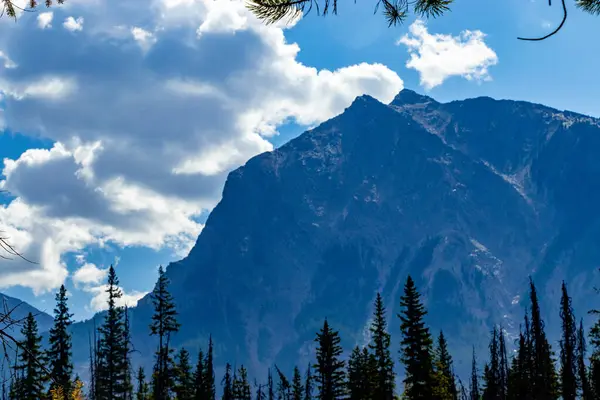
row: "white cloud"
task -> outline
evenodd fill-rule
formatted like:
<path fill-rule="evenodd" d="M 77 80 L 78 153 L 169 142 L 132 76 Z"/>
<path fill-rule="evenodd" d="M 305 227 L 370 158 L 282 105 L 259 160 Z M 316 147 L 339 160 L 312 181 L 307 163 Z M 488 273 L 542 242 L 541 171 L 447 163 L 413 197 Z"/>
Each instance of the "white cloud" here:
<path fill-rule="evenodd" d="M 72 279 L 75 285 L 88 284 L 98 284 L 105 279 L 108 273 L 108 269 L 102 269 L 98 268 L 95 264 L 91 263 L 86 263 L 77 269 L 73 275 Z"/>
<path fill-rule="evenodd" d="M 495 52 L 484 42 L 485 34 L 478 30 L 474 31 L 464 30 L 460 35 L 456 36 L 429 33 L 423 21 L 418 20 L 409 27 L 410 34 L 405 35 L 396 43 L 406 45 L 410 54 L 410 58 L 406 64 L 407 68 L 416 69 L 420 75 L 420 84 L 428 90 L 441 84 L 448 78 L 452 76 L 460 76 L 469 80 L 482 81 L 491 79 L 488 68 L 498 63 L 498 58 Z"/>
<path fill-rule="evenodd" d="M 156 41 L 155 36 L 150 32 L 138 27 L 131 28 L 131 33 L 134 39 L 136 40 L 143 51 L 147 51 Z"/>
<path fill-rule="evenodd" d="M 96 312 L 102 311 L 107 309 L 108 294 L 106 292 L 108 285 L 100 285 L 83 289 L 93 296 L 90 302 L 90 307 L 91 311 Z M 140 299 L 144 297 L 149 292 L 137 292 L 139 291 L 125 292 L 122 288 L 118 288 L 122 291 L 122 297 L 116 300 L 116 305 L 121 306 L 134 307 Z"/>
<path fill-rule="evenodd" d="M 65 19 L 65 20 L 63 24 L 64 28 L 72 32 L 78 31 L 82 31 L 83 29 L 84 18 L 79 16 L 76 20 L 74 17 L 70 16 Z"/>
<path fill-rule="evenodd" d="M 20 284 L 50 291 L 65 277 L 64 254 L 80 254 L 88 246 L 143 246 L 155 249 L 168 248 L 182 256 L 190 249 L 203 226 L 194 220 L 199 213 L 213 207 L 219 199 L 227 173 L 256 154 L 273 149 L 268 140 L 289 117 L 304 125 L 313 125 L 339 114 L 356 96 L 367 93 L 387 103 L 404 85 L 396 73 L 381 65 L 364 63 L 334 70 L 318 70 L 297 61 L 299 46 L 286 41 L 281 27 L 265 26 L 248 13 L 241 1 L 216 2 L 212 0 L 157 0 L 152 3 L 111 1 L 70 3 L 69 13 L 85 17 L 87 34 L 77 37 L 62 29 L 42 30 L 10 26 L 0 32 L 6 39 L 0 46 L 20 67 L 3 72 L 0 88 L 5 94 L 4 120 L 10 130 L 43 136 L 57 142 L 51 150 L 29 150 L 15 160 L 5 160 L 4 179 L 0 185 L 19 198 L 0 208 L 0 224 L 21 235 L 20 250 L 41 263 L 28 269 L 55 275 L 34 284 L 16 270 L 9 280 L 5 272 L 0 270 L 0 285 Z M 54 252 L 42 252 L 42 246 L 50 238 Z M 64 9 L 55 9 L 56 18 L 62 21 Z M 37 43 L 36 47 L 17 45 L 21 43 Z"/>
<path fill-rule="evenodd" d="M 39 28 L 43 29 L 50 28 L 52 27 L 51 23 L 53 19 L 53 13 L 54 12 L 51 11 L 47 12 L 43 12 L 39 14 L 37 18 L 38 26 Z"/>

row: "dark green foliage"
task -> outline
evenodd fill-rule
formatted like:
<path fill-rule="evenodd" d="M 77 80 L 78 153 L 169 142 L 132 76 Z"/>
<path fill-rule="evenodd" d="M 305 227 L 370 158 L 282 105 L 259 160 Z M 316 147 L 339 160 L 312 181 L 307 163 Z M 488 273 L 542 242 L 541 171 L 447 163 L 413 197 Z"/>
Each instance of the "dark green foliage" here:
<path fill-rule="evenodd" d="M 472 371 L 471 375 L 469 392 L 470 394 L 470 400 L 479 400 L 480 398 L 479 382 L 479 378 L 477 366 L 477 362 L 476 358 L 475 349 L 473 349 L 472 364 Z"/>
<path fill-rule="evenodd" d="M 108 283 L 106 291 L 108 295 L 108 308 L 103 324 L 98 330 L 100 335 L 98 348 L 96 374 L 97 378 L 96 383 L 97 400 L 106 400 L 125 399 L 129 389 L 126 385 L 127 381 L 126 375 L 129 373 L 125 355 L 128 351 L 128 344 L 125 338 L 125 327 L 124 312 L 122 307 L 117 306 L 117 301 L 122 297 L 122 292 L 118 286 L 119 282 L 112 264 L 109 269 L 108 278 Z"/>
<path fill-rule="evenodd" d="M 580 324 L 577 333 L 576 353 L 577 363 L 577 385 L 579 389 L 580 396 L 582 400 L 592 400 L 593 398 L 590 385 L 589 383 L 588 372 L 585 360 L 586 360 L 586 342 L 585 333 L 582 320 L 580 320 Z"/>
<path fill-rule="evenodd" d="M 194 374 L 194 400 L 203 400 L 207 398 L 206 391 L 205 377 L 204 356 L 202 350 L 200 350 L 198 356 L 196 367 Z"/>
<path fill-rule="evenodd" d="M 531 323 L 532 374 L 530 384 L 534 399 L 538 399 L 549 400 L 558 398 L 558 386 L 557 375 L 555 370 L 553 356 L 551 348 L 544 331 L 544 324 L 542 319 L 536 290 L 533 282 L 530 278 Z"/>
<path fill-rule="evenodd" d="M 337 14 L 337 0 L 324 0 L 321 6 L 317 0 L 252 0 L 248 5 L 251 11 L 259 18 L 269 23 L 274 23 L 281 20 L 293 19 L 302 14 L 309 11 L 313 5 L 325 15 L 331 11 L 333 14 Z M 417 0 L 412 3 L 404 1 L 394 0 L 381 0 L 376 3 L 376 12 L 381 4 L 383 8 L 383 13 L 389 25 L 394 25 L 402 23 L 409 15 L 409 5 L 412 5 L 414 14 L 421 17 L 435 17 L 440 15 L 449 10 L 452 0 Z"/>
<path fill-rule="evenodd" d="M 276 371 L 279 379 L 277 388 L 278 400 L 289 400 L 291 397 L 291 392 L 292 386 L 290 382 L 287 378 L 277 366 L 275 366 Z"/>
<path fill-rule="evenodd" d="M 507 399 L 508 383 L 508 379 L 509 373 L 507 353 L 506 347 L 504 330 L 502 326 L 500 326 L 499 333 L 499 358 L 500 364 L 499 369 L 500 399 L 505 400 Z"/>
<path fill-rule="evenodd" d="M 19 342 L 19 360 L 16 366 L 15 371 L 17 378 L 13 388 L 14 393 L 10 398 L 21 400 L 38 400 L 44 398 L 45 386 L 47 378 L 45 369 L 42 363 L 44 360 L 44 354 L 41 348 L 41 337 L 38 333 L 38 328 L 37 323 L 32 313 L 29 313 L 21 330 L 23 336 L 23 340 Z"/>
<path fill-rule="evenodd" d="M 304 388 L 303 386 L 301 374 L 299 368 L 296 366 L 294 369 L 293 379 L 292 386 L 292 400 L 303 400 L 304 392 Z"/>
<path fill-rule="evenodd" d="M 378 399 L 377 395 L 378 373 L 377 364 L 375 356 L 369 353 L 366 348 L 360 349 L 357 345 L 353 350 L 348 363 L 348 384 L 349 400 L 365 400 Z"/>
<path fill-rule="evenodd" d="M 434 367 L 435 373 L 435 387 L 434 394 L 436 399 L 441 400 L 458 400 L 458 392 L 452 367 L 453 361 L 448 349 L 446 339 L 442 331 L 441 331 L 438 337 L 437 344 L 435 351 Z"/>
<path fill-rule="evenodd" d="M 213 361 L 213 345 L 212 336 L 209 336 L 209 341 L 207 354 L 204 363 L 204 373 L 203 382 L 204 386 L 203 393 L 204 397 L 201 397 L 202 400 L 216 400 L 216 394 L 215 377 Z"/>
<path fill-rule="evenodd" d="M 391 356 L 390 345 L 391 337 L 387 330 L 386 312 L 381 295 L 378 292 L 375 303 L 374 317 L 370 329 L 372 337 L 369 347 L 375 357 L 376 363 L 376 369 L 375 374 L 376 378 L 376 382 L 373 394 L 375 399 L 390 400 L 394 398 L 395 379 L 394 368 L 394 362 Z"/>
<path fill-rule="evenodd" d="M 177 400 L 194 400 L 194 376 L 190 360 L 189 353 L 185 348 L 181 348 L 176 357 L 175 380 L 174 390 Z"/>
<path fill-rule="evenodd" d="M 243 365 L 238 369 L 239 387 L 240 387 L 239 400 L 251 400 L 251 389 L 250 384 L 248 378 L 248 373 L 245 367 Z"/>
<path fill-rule="evenodd" d="M 307 367 L 306 375 L 305 375 L 304 396 L 304 400 L 312 400 L 313 398 L 313 381 L 312 368 L 310 364 Z"/>
<path fill-rule="evenodd" d="M 136 379 L 137 381 L 137 385 L 136 400 L 149 400 L 149 391 L 144 370 L 141 366 L 138 370 L 138 371 Z"/>
<path fill-rule="evenodd" d="M 54 310 L 54 323 L 49 333 L 49 349 L 47 353 L 49 364 L 49 370 L 53 379 L 50 385 L 51 390 L 61 386 L 64 391 L 64 400 L 68 400 L 68 394 L 71 390 L 73 365 L 71 359 L 71 335 L 68 330 L 72 322 L 67 302 L 67 292 L 65 286 L 62 284 L 55 298 L 56 302 L 56 306 Z"/>
<path fill-rule="evenodd" d="M 259 384 L 255 382 L 256 391 L 255 398 L 257 400 L 265 400 L 264 388 L 263 384 Z"/>
<path fill-rule="evenodd" d="M 592 350 L 590 358 L 590 365 L 589 382 L 592 395 L 598 396 L 600 393 L 600 318 L 595 322 L 590 330 L 589 338 Z M 600 310 L 591 310 L 589 314 L 600 315 Z"/>
<path fill-rule="evenodd" d="M 316 379 L 318 395 L 318 400 L 336 400 L 345 396 L 346 390 L 344 363 L 340 358 L 342 354 L 342 349 L 340 345 L 340 338 L 338 332 L 330 328 L 326 318 L 322 328 L 317 334 L 315 340 L 318 344 L 316 351 L 316 363 L 314 367 L 316 371 Z"/>
<path fill-rule="evenodd" d="M 222 400 L 232 400 L 234 399 L 233 394 L 233 385 L 231 373 L 231 365 L 228 363 L 226 364 L 225 373 L 221 383 L 222 385 L 223 391 Z"/>
<path fill-rule="evenodd" d="M 560 341 L 560 367 L 561 389 L 563 400 L 575 400 L 577 396 L 577 383 L 576 344 L 577 339 L 576 330 L 576 324 L 570 297 L 569 297 L 564 280 L 562 286 L 561 306 L 560 315 L 562 323 L 562 337 Z"/>
<path fill-rule="evenodd" d="M 511 400 L 532 399 L 529 381 L 531 374 L 531 359 L 532 359 L 530 334 L 529 333 L 529 321 L 526 314 L 524 332 L 520 332 L 519 336 L 518 351 L 517 356 L 513 358 L 508 377 L 508 389 L 507 398 Z"/>
<path fill-rule="evenodd" d="M 169 399 L 169 394 L 173 387 L 174 381 L 174 368 L 171 354 L 170 341 L 171 335 L 179 330 L 179 324 L 176 318 L 177 314 L 174 301 L 168 290 L 168 286 L 169 282 L 161 265 L 159 268 L 159 277 L 151 296 L 154 307 L 154 313 L 152 317 L 152 322 L 150 326 L 151 335 L 158 336 L 159 344 L 155 354 L 155 364 L 153 378 L 153 392 L 154 400 L 165 400 Z"/>
<path fill-rule="evenodd" d="M 424 318 L 426 311 L 420 300 L 420 296 L 410 275 L 404 287 L 404 293 L 400 301 L 401 311 L 399 315 L 401 323 L 400 329 L 402 337 L 401 344 L 401 360 L 405 367 L 404 392 L 406 398 L 412 400 L 433 398 L 433 386 L 432 339 L 429 330 L 425 325 Z"/>
<path fill-rule="evenodd" d="M 501 398 L 500 365 L 498 332 L 495 326 L 494 327 L 489 347 L 490 353 L 490 359 L 489 364 L 486 364 L 484 374 L 484 386 L 482 399 L 487 400 L 493 400 Z"/>
<path fill-rule="evenodd" d="M 123 344 L 123 362 L 125 371 L 124 386 L 125 393 L 124 400 L 133 400 L 133 383 L 131 379 L 132 371 L 130 357 L 131 337 L 130 333 L 129 312 L 126 305 L 124 308 L 124 321 Z"/>
<path fill-rule="evenodd" d="M 274 383 L 273 381 L 271 369 L 268 370 L 267 391 L 267 399 L 270 400 L 275 400 L 275 392 Z"/>

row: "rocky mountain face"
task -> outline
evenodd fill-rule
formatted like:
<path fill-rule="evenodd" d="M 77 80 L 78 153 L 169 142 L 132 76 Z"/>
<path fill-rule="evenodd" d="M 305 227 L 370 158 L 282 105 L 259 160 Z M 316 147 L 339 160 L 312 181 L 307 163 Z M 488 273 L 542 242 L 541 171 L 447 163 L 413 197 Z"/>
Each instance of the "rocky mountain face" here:
<path fill-rule="evenodd" d="M 47 313 L 38 309 L 23 301 L 0 293 L 0 314 L 3 316 L 10 313 L 10 318 L 14 321 L 24 321 L 30 312 L 34 315 L 40 332 L 44 332 L 50 330 L 53 324 L 53 317 Z M 21 325 L 14 325 L 9 327 L 9 333 L 13 334 L 17 337 L 20 336 Z"/>
<path fill-rule="evenodd" d="M 387 106 L 368 96 L 358 97 L 342 114 L 305 133 L 275 151 L 258 155 L 228 176 L 221 201 L 212 212 L 194 248 L 186 258 L 167 267 L 183 328 L 173 343 L 195 351 L 212 334 L 215 341 L 218 362 L 238 362 L 261 374 L 274 362 L 288 371 L 293 364 L 306 365 L 312 356 L 315 334 L 326 316 L 341 333 L 346 350 L 364 342 L 375 295 L 380 290 L 386 302 L 394 346 L 399 342 L 399 298 L 408 273 L 420 288 L 429 311 L 428 322 L 435 333 L 443 327 L 458 362 L 457 371 L 466 371 L 473 343 L 484 351 L 492 324 L 502 324 L 511 334 L 516 332 L 523 315 L 529 274 L 533 276 L 543 300 L 543 310 L 551 337 L 557 332 L 560 280 L 568 281 L 578 318 L 586 316 L 587 310 L 600 302 L 593 291 L 600 254 L 600 120 L 531 103 L 480 98 L 443 104 L 405 89 Z M 150 363 L 155 344 L 147 335 L 152 307 L 148 296 L 131 313 L 135 343 L 141 362 Z M 75 325 L 77 354 L 87 355 L 89 323 Z"/>

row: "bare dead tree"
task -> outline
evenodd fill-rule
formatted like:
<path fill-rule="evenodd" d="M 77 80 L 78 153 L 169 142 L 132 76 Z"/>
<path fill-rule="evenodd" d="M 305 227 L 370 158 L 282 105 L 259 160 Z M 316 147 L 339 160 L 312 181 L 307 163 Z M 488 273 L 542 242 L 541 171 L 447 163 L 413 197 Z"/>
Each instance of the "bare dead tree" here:
<path fill-rule="evenodd" d="M 9 307 L 6 297 L 2 297 L 2 311 L 0 311 L 0 343 L 3 353 L 4 362 L 2 364 L 2 369 L 6 365 L 10 365 L 11 361 L 9 355 L 9 351 L 14 351 L 15 355 L 15 360 L 11 360 L 16 363 L 19 351 L 28 352 L 29 350 L 22 345 L 20 341 L 16 338 L 12 332 L 14 329 L 22 327 L 27 317 L 25 317 L 18 319 L 13 318 L 13 315 L 16 310 L 25 303 L 22 301 L 11 307 Z M 34 357 L 34 361 L 51 380 L 53 380 L 52 374 L 47 368 L 42 360 Z M 16 368 L 11 369 L 9 379 L 16 380 Z"/>
<path fill-rule="evenodd" d="M 13 246 L 10 242 L 10 238 L 4 230 L 0 230 L 0 259 L 7 260 L 11 260 L 16 257 L 33 264 L 37 264 L 37 262 L 32 261 L 26 257 Z M 0 194 L 7 192 L 0 189 Z"/>

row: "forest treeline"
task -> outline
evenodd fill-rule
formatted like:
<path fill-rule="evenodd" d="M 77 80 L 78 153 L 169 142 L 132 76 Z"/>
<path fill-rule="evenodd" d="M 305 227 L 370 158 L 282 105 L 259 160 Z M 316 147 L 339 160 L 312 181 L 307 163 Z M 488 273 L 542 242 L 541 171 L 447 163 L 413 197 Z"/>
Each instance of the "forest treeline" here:
<path fill-rule="evenodd" d="M 118 305 L 122 292 L 113 266 L 109 270 L 107 287 L 108 307 L 103 323 L 90 336 L 89 383 L 84 387 L 79 377 L 73 375 L 70 327 L 72 321 L 68 306 L 66 289 L 62 286 L 56 296 L 57 305 L 54 311 L 54 325 L 49 334 L 49 344 L 44 351 L 34 316 L 29 314 L 22 329 L 23 336 L 12 364 L 10 378 L 3 381 L 2 400 L 116 400 L 297 400 L 393 400 L 397 399 L 418 400 L 551 400 L 600 399 L 600 321 L 596 321 L 587 335 L 581 321 L 576 320 L 567 287 L 563 281 L 560 308 L 562 333 L 556 353 L 546 336 L 536 288 L 530 278 L 529 304 L 513 351 L 508 350 L 505 331 L 501 326 L 493 327 L 488 350 L 482 369 L 473 350 L 472 374 L 464 384 L 455 374 L 446 336 L 441 332 L 434 338 L 425 321 L 427 312 L 412 277 L 407 278 L 401 298 L 397 324 L 400 329 L 400 353 L 398 359 L 403 368 L 401 387 L 396 388 L 395 358 L 390 351 L 391 337 L 382 297 L 377 294 L 370 331 L 370 342 L 363 347 L 355 347 L 347 359 L 343 355 L 340 334 L 325 320 L 315 338 L 316 348 L 314 360 L 301 370 L 281 371 L 276 365 L 269 369 L 264 380 L 251 379 L 252 373 L 241 364 L 238 369 L 227 363 L 223 377 L 215 378 L 212 337 L 193 363 L 191 354 L 184 347 L 175 352 L 170 339 L 180 329 L 174 300 L 168 289 L 168 281 L 161 266 L 158 280 L 151 295 L 155 311 L 149 323 L 149 335 L 157 338 L 153 369 L 147 373 L 142 367 L 133 372 L 130 358 L 132 351 L 127 308 Z M 591 347 L 589 357 L 586 350 L 588 336 Z"/>

